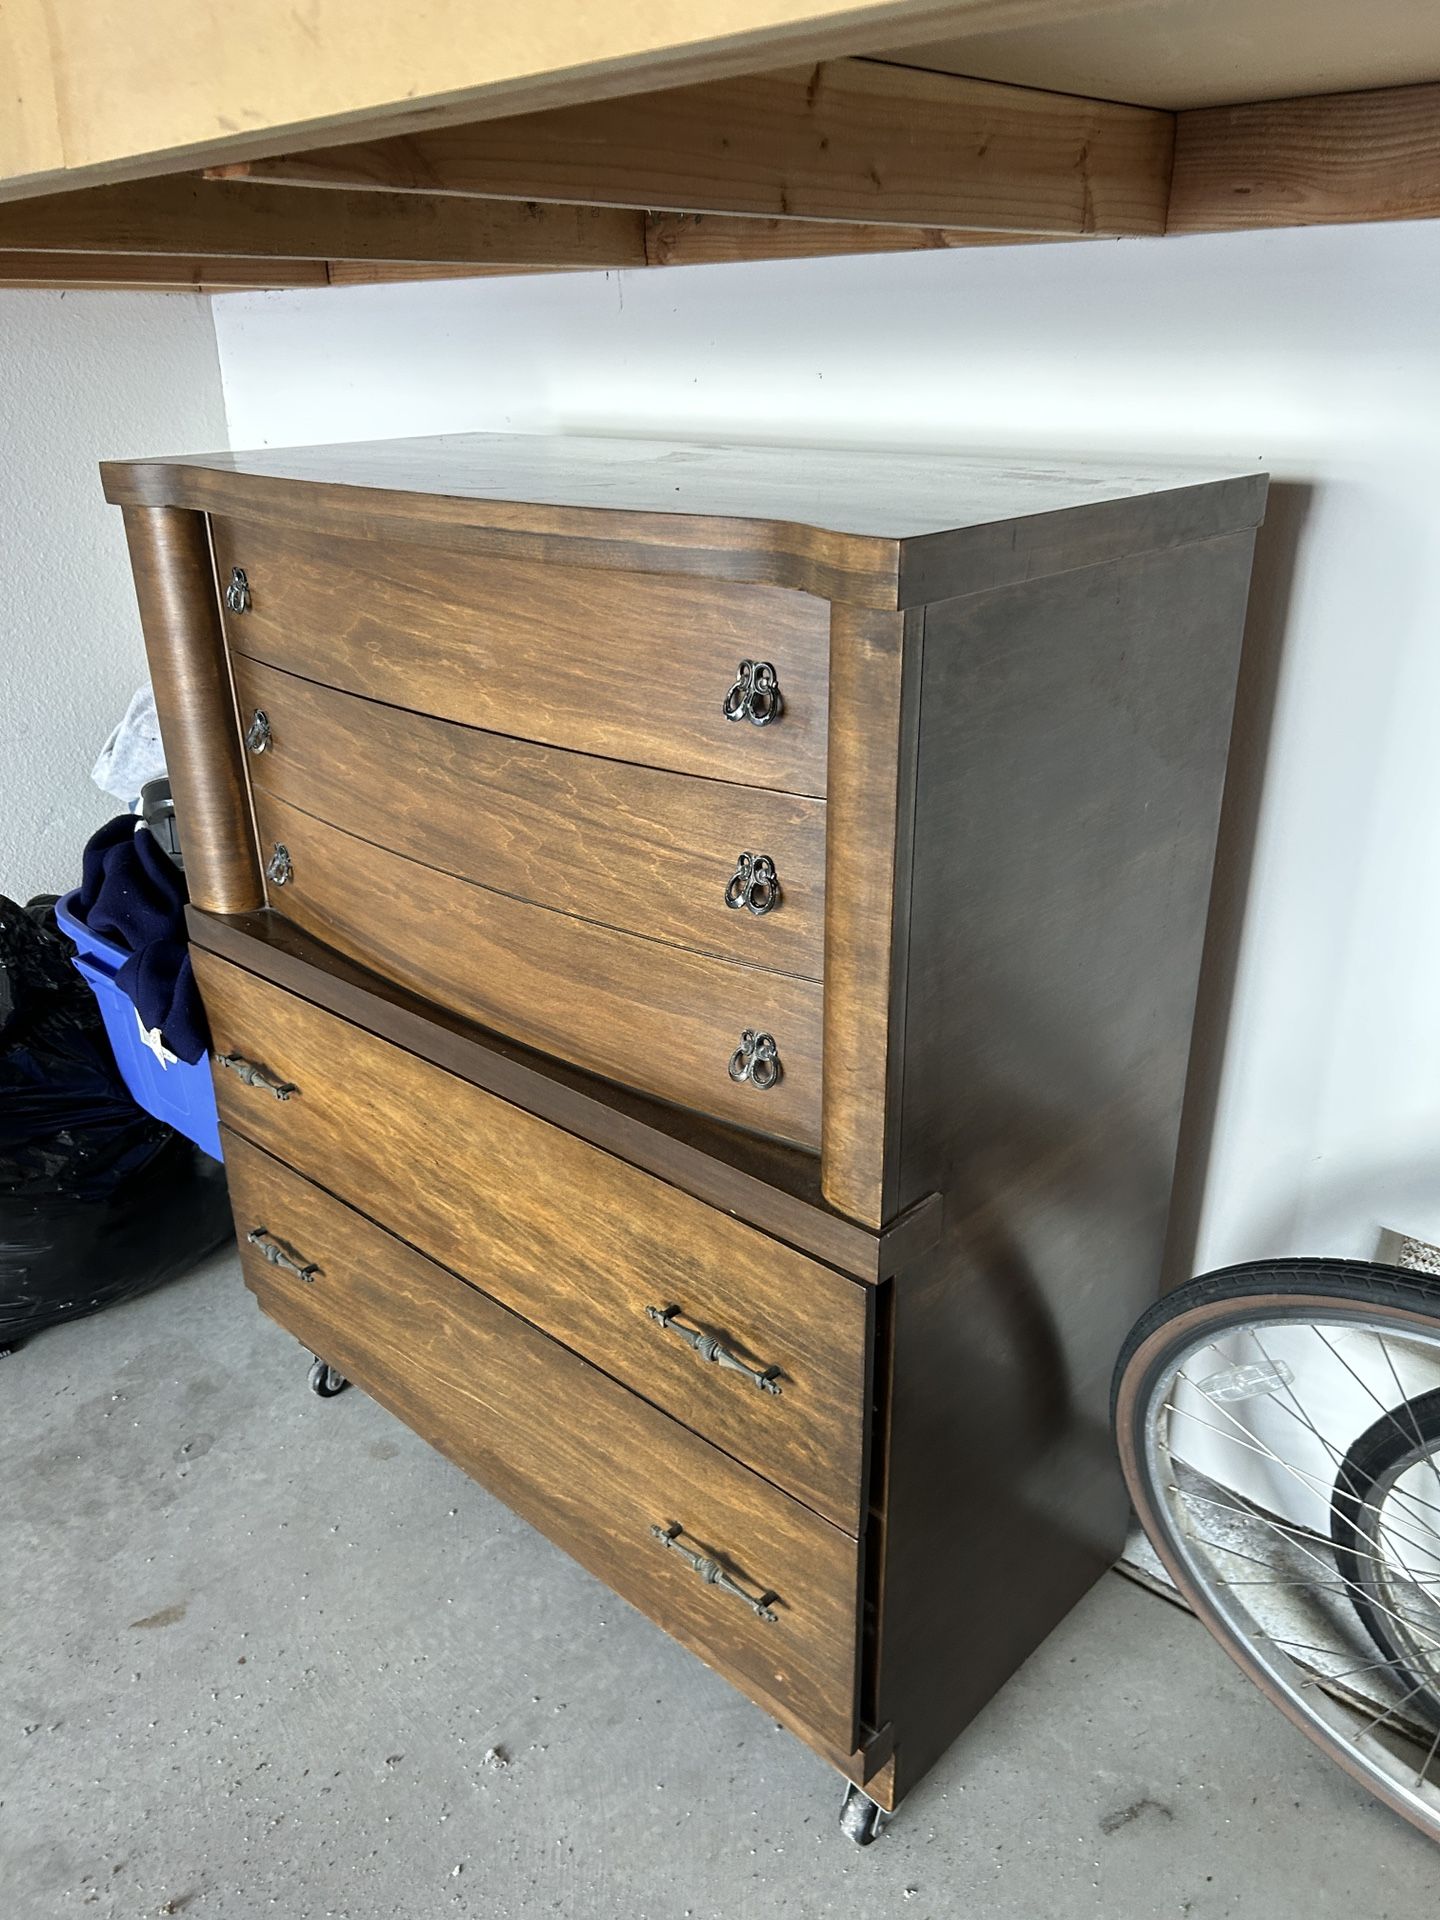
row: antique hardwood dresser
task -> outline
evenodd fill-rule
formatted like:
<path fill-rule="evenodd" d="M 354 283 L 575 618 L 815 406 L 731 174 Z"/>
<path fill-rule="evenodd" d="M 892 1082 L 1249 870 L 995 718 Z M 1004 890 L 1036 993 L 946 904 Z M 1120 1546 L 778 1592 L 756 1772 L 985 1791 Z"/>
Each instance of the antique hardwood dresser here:
<path fill-rule="evenodd" d="M 1107 1432 L 1107 1381 L 1120 1338 L 1158 1283 L 1254 535 L 1266 485 L 1074 467 L 606 439 L 479 437 L 109 465 L 105 488 L 124 514 L 186 856 L 194 959 L 207 1010 L 244 1274 L 264 1310 L 809 1743 L 849 1780 L 844 1823 L 862 1841 L 1115 1555 L 1126 1513 Z"/>

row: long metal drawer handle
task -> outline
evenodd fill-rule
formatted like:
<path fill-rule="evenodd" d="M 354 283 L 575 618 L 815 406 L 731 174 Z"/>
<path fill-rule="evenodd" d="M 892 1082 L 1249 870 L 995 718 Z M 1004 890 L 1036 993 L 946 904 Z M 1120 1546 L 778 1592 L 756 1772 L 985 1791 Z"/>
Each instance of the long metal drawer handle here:
<path fill-rule="evenodd" d="M 312 1283 L 321 1270 L 317 1264 L 297 1260 L 283 1243 L 271 1236 L 265 1227 L 258 1227 L 250 1229 L 246 1236 L 248 1242 L 256 1247 L 269 1264 L 290 1272 L 306 1283 Z"/>
<path fill-rule="evenodd" d="M 781 892 L 775 862 L 768 856 L 744 851 L 739 854 L 735 872 L 725 890 L 724 902 L 729 909 L 739 909 L 742 905 L 755 917 L 764 916 L 780 904 Z"/>
<path fill-rule="evenodd" d="M 762 1092 L 772 1089 L 782 1079 L 782 1068 L 775 1039 L 770 1033 L 745 1030 L 738 1046 L 730 1058 L 728 1069 L 729 1077 L 738 1084 L 747 1082 Z"/>
<path fill-rule="evenodd" d="M 658 1308 L 648 1304 L 645 1309 L 646 1316 L 663 1330 L 675 1334 L 691 1347 L 702 1360 L 743 1375 L 758 1389 L 772 1395 L 781 1395 L 780 1369 L 775 1366 L 758 1369 L 752 1368 L 714 1337 L 697 1328 L 686 1325 L 677 1318 L 682 1309 L 675 1305 Z"/>
<path fill-rule="evenodd" d="M 239 1054 L 217 1054 L 216 1059 L 218 1066 L 234 1073 L 244 1084 L 258 1088 L 269 1093 L 277 1100 L 289 1100 L 298 1090 L 297 1084 L 278 1080 L 268 1074 L 259 1066 Z"/>
<path fill-rule="evenodd" d="M 662 1526 L 657 1524 L 650 1527 L 651 1535 L 661 1546 L 677 1553 L 700 1579 L 741 1600 L 759 1619 L 767 1623 L 774 1623 L 779 1619 L 771 1604 L 780 1596 L 768 1589 L 757 1598 L 749 1593 L 713 1558 L 681 1544 L 682 1527 L 677 1524 Z"/>
<path fill-rule="evenodd" d="M 758 727 L 764 727 L 778 720 L 784 712 L 784 703 L 774 665 L 768 662 L 746 659 L 739 662 L 735 680 L 725 696 L 722 708 L 725 719 L 734 722 L 745 720 Z"/>

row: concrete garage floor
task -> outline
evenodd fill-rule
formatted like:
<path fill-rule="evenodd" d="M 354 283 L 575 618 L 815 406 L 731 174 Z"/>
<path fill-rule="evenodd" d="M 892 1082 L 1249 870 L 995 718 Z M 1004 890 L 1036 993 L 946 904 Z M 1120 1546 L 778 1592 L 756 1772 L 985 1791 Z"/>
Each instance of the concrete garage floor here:
<path fill-rule="evenodd" d="M 838 1784 L 823 1765 L 354 1390 L 325 1403 L 306 1392 L 304 1355 L 253 1308 L 227 1255 L 160 1293 L 42 1337 L 0 1365 L 0 1661 L 0 1920 L 184 1914 L 191 1920 L 444 1920 L 451 1915 L 703 1920 L 772 1916 L 926 1916 L 1399 1920 L 1433 1911 L 1440 1854 L 1320 1759 L 1244 1682 L 1196 1624 L 1174 1607 L 1111 1575 L 1001 1694 L 867 1853 L 837 1833 Z"/>

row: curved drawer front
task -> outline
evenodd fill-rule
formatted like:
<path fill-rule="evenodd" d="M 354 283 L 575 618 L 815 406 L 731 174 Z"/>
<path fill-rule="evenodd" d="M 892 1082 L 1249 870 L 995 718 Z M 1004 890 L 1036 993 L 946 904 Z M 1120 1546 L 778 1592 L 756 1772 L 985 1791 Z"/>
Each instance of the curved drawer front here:
<path fill-rule="evenodd" d="M 223 617 L 232 650 L 325 684 L 496 732 L 629 761 L 806 794 L 825 793 L 829 603 L 797 591 L 709 580 L 532 564 L 379 541 L 348 540 L 217 519 L 213 543 L 222 590 L 240 569 L 246 587 Z M 725 716 L 726 701 L 746 661 L 773 668 L 783 707 L 770 725 Z"/>
<path fill-rule="evenodd" d="M 226 1139 L 226 1158 L 247 1282 L 269 1313 L 649 1617 L 707 1658 L 761 1703 L 772 1703 L 844 1751 L 854 1746 L 859 1572 L 857 1542 L 536 1330 L 232 1134 Z M 265 1258 L 267 1244 L 307 1270 L 306 1278 Z M 721 1580 L 706 1580 L 687 1554 L 719 1566 Z"/>
<path fill-rule="evenodd" d="M 233 666 L 252 788 L 388 848 L 487 887 L 590 920 L 724 958 L 818 979 L 823 972 L 824 801 L 663 771 L 510 738 L 360 698 L 236 656 Z M 740 883 L 742 854 L 751 858 L 749 888 Z M 776 880 L 769 885 L 755 863 L 768 860 Z"/>
<path fill-rule="evenodd" d="M 219 1055 L 240 1056 L 290 1092 L 286 1098 L 217 1067 L 221 1120 L 356 1206 L 839 1524 L 856 1531 L 861 1510 L 872 1290 L 433 1065 L 202 951 L 193 957 Z M 748 1371 L 706 1358 L 686 1337 L 687 1331 L 713 1339 Z M 757 1381 L 771 1370 L 772 1393 Z"/>
<path fill-rule="evenodd" d="M 474 885 L 374 846 L 259 791 L 253 796 L 263 862 L 279 877 L 267 880 L 270 904 L 309 933 L 398 984 L 531 1047 L 668 1100 L 805 1147 L 819 1146 L 823 993 L 819 983 L 724 962 L 612 930 Z M 773 1036 L 780 1068 L 778 1081 L 753 1047 L 748 1062 L 741 1045 L 744 1034 Z"/>

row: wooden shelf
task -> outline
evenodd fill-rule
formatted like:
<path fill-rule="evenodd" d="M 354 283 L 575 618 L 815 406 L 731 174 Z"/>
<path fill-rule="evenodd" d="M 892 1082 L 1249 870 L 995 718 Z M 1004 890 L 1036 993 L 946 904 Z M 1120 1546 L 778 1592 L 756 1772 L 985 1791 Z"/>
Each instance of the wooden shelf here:
<path fill-rule="evenodd" d="M 642 10 L 541 0 L 516 14 L 477 0 L 435 0 L 425 32 L 380 0 L 335 0 L 318 29 L 290 7 L 257 0 L 241 14 L 198 0 L 121 0 L 98 16 L 78 0 L 19 0 L 0 32 L 0 285 L 200 288 L 313 286 L 449 274 L 610 268 L 1440 216 L 1440 10 L 1401 0 L 1266 0 L 953 0 L 807 12 L 790 0 L 665 0 Z"/>

